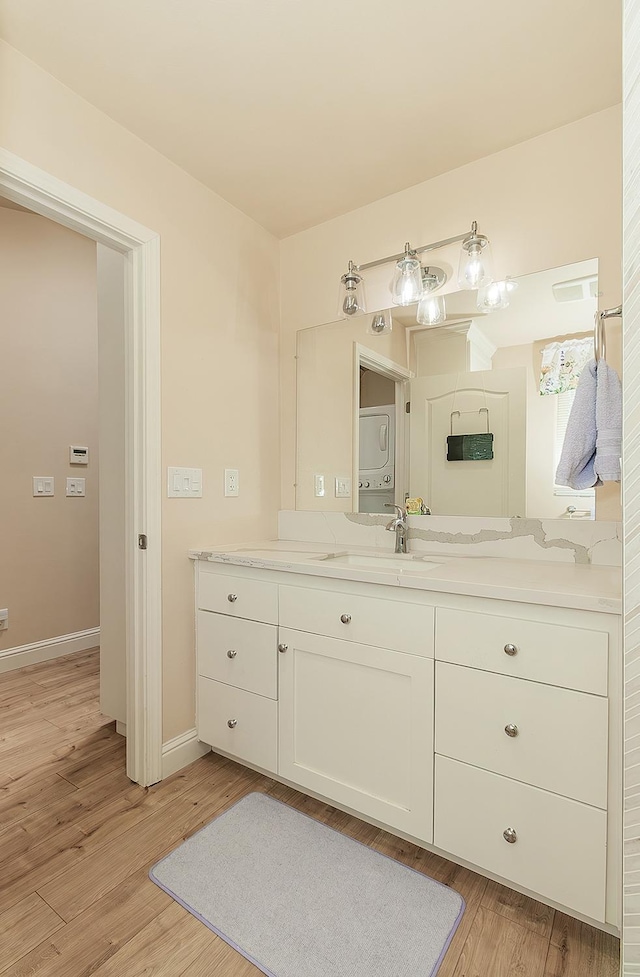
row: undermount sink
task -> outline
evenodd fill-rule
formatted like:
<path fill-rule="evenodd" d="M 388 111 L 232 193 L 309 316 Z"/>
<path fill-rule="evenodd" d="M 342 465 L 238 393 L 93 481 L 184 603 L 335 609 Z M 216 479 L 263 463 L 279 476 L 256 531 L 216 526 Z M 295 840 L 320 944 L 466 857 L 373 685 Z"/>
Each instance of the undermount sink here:
<path fill-rule="evenodd" d="M 330 555 L 321 559 L 341 566 L 370 569 L 390 569 L 397 573 L 416 573 L 420 574 L 438 567 L 443 564 L 401 554 L 383 556 L 350 554 L 342 554 Z"/>

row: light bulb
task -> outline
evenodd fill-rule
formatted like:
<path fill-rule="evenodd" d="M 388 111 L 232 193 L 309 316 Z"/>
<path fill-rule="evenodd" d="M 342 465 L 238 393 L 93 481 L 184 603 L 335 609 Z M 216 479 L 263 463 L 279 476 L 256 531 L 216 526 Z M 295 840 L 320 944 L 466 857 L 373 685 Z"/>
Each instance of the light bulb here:
<path fill-rule="evenodd" d="M 507 308 L 510 303 L 510 293 L 517 288 L 517 283 L 508 278 L 502 281 L 493 282 L 478 290 L 477 307 L 479 311 L 490 312 Z"/>
<path fill-rule="evenodd" d="M 477 232 L 477 224 L 474 222 L 470 233 L 462 243 L 458 274 L 458 286 L 463 289 L 477 289 L 490 284 L 493 277 L 490 245 L 488 239 Z"/>
<path fill-rule="evenodd" d="M 368 327 L 367 332 L 372 335 L 381 335 L 391 333 L 393 326 L 391 315 L 389 310 L 385 310 L 374 314 Z"/>
<path fill-rule="evenodd" d="M 405 256 L 397 262 L 396 269 L 391 285 L 392 299 L 395 305 L 407 306 L 419 301 L 422 293 L 422 272 L 420 262 L 406 250 Z"/>
<path fill-rule="evenodd" d="M 445 303 L 443 296 L 436 296 L 426 293 L 421 297 L 416 314 L 416 319 L 419 324 L 427 326 L 435 326 L 445 321 L 446 317 Z"/>
<path fill-rule="evenodd" d="M 362 313 L 366 311 L 366 305 L 364 291 L 364 286 L 362 277 L 356 270 L 352 261 L 350 261 L 348 271 L 341 278 L 341 284 L 339 296 L 338 315 L 340 318 L 349 317 Z"/>

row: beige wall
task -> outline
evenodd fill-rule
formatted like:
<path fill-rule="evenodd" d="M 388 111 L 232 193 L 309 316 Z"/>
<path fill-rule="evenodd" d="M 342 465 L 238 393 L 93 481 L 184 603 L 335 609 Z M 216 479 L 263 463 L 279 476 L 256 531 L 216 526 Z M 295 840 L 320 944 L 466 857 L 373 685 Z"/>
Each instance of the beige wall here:
<path fill-rule="evenodd" d="M 36 215 L 0 207 L 0 331 L 1 341 L 0 420 L 3 474 L 0 483 L 0 606 L 9 608 L 10 629 L 0 632 L 0 651 L 99 626 L 98 557 L 98 435 L 96 249 L 94 242 Z M 54 498 L 33 498 L 32 478 L 35 474 L 55 477 Z M 66 478 L 74 475 L 86 477 L 86 498 L 66 498 Z M 69 444 L 89 446 L 89 467 L 69 466 Z"/>
<path fill-rule="evenodd" d="M 0 46 L 0 145 L 161 234 L 162 368 L 162 444 L 164 465 L 202 467 L 204 491 L 202 500 L 163 500 L 163 618 L 164 740 L 171 738 L 194 726 L 194 645 L 193 566 L 187 558 L 188 547 L 254 539 L 275 533 L 279 498 L 278 369 L 278 243 L 273 236 L 3 42 Z M 223 498 L 223 469 L 232 466 L 240 470 L 241 497 Z"/>
<path fill-rule="evenodd" d="M 281 365 L 282 428 L 282 508 L 294 507 L 295 437 L 295 334 L 298 329 L 333 319 L 338 280 L 350 259 L 363 263 L 402 250 L 405 241 L 420 245 L 465 231 L 473 218 L 491 239 L 497 276 L 519 276 L 589 258 L 599 257 L 600 308 L 618 305 L 621 299 L 621 110 L 614 107 L 450 172 L 288 238 L 281 243 L 282 295 Z M 391 266 L 367 275 L 367 292 L 370 306 L 387 306 Z M 599 492 L 598 518 L 616 518 L 619 513 L 619 487 L 612 485 Z M 437 264 L 455 274 L 458 253 L 456 248 L 437 252 Z M 296 289 L 286 287 L 291 280 L 297 283 Z"/>
<path fill-rule="evenodd" d="M 360 381 L 360 408 L 383 406 L 395 404 L 395 384 L 393 380 L 374 371 L 365 369 L 361 374 Z"/>

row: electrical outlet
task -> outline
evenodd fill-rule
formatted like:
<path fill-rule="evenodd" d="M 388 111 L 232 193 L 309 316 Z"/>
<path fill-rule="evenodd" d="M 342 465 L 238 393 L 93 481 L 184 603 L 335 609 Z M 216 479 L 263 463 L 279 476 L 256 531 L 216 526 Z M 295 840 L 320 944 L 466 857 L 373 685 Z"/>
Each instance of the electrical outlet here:
<path fill-rule="evenodd" d="M 3 609 L 0 609 L 0 631 L 7 630 L 9 626 L 9 612 L 7 608 Z"/>
<path fill-rule="evenodd" d="M 325 476 L 322 474 L 314 474 L 315 497 L 325 497 Z"/>
<path fill-rule="evenodd" d="M 225 497 L 237 497 L 239 494 L 239 471 L 234 469 L 225 469 L 224 476 L 224 491 Z"/>

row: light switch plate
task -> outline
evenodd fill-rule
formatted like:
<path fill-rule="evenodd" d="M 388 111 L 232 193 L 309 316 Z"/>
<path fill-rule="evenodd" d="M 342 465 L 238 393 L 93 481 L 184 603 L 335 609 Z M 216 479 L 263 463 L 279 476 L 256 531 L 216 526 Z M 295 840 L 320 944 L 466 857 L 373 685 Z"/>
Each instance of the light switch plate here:
<path fill-rule="evenodd" d="M 344 477 L 336 476 L 335 481 L 335 498 L 351 498 L 351 477 Z"/>
<path fill-rule="evenodd" d="M 168 467 L 168 498 L 201 498 L 203 482 L 202 469 L 196 468 L 186 468 Z"/>
<path fill-rule="evenodd" d="M 52 497 L 54 494 L 54 477 L 50 476 L 33 476 L 33 497 Z"/>
<path fill-rule="evenodd" d="M 86 481 L 84 477 L 74 477 L 66 479 L 66 497 L 85 497 L 86 493 Z"/>
<path fill-rule="evenodd" d="M 235 469 L 225 469 L 224 476 L 224 493 L 225 497 L 235 497 L 239 496 L 239 471 Z"/>
<path fill-rule="evenodd" d="M 9 612 L 7 608 L 3 609 L 0 609 L 0 631 L 8 629 L 9 625 Z"/>

